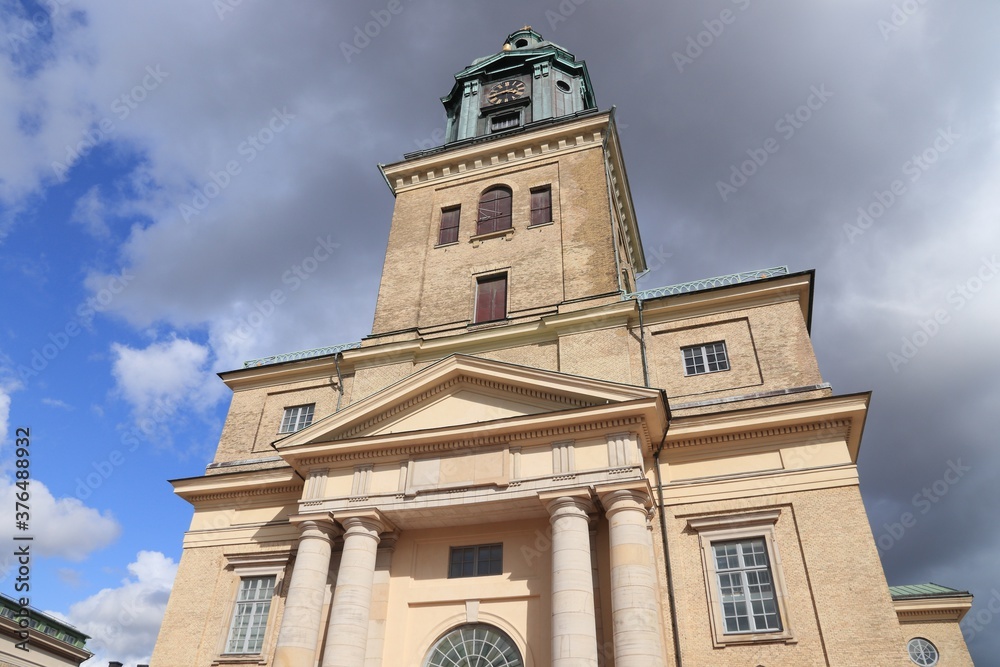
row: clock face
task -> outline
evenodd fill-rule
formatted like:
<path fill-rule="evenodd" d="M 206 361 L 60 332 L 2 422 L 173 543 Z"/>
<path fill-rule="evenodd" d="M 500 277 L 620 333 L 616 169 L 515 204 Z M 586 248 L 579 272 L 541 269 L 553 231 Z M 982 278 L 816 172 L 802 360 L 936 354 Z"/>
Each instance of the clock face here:
<path fill-rule="evenodd" d="M 516 79 L 499 82 L 488 91 L 487 96 L 488 101 L 492 104 L 500 104 L 513 101 L 523 96 L 526 88 L 524 82 Z"/>

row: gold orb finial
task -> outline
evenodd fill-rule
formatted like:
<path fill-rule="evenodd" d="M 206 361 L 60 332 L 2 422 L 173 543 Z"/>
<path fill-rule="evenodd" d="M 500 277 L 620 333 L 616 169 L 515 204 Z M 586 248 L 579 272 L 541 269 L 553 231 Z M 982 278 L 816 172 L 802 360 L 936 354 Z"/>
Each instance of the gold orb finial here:
<path fill-rule="evenodd" d="M 510 44 L 511 43 L 505 43 L 503 46 L 503 51 L 510 51 L 512 48 Z"/>

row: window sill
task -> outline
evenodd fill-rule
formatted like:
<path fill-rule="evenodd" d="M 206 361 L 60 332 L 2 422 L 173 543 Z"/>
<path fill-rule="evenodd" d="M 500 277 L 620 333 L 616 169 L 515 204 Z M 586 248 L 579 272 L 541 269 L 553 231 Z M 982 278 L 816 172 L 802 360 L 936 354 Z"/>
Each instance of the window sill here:
<path fill-rule="evenodd" d="M 773 632 L 771 633 L 746 633 L 729 635 L 725 635 L 715 638 L 714 643 L 716 648 L 723 648 L 727 646 L 767 643 L 775 643 L 796 644 L 797 640 L 790 632 Z"/>
<path fill-rule="evenodd" d="M 452 242 L 442 244 L 438 244 L 432 247 L 436 248 L 434 249 L 447 247 L 457 245 L 460 243 L 457 240 Z"/>
<path fill-rule="evenodd" d="M 514 229 L 512 228 L 511 228 L 501 230 L 473 236 L 470 238 L 469 242 L 473 244 L 473 247 L 478 247 L 481 242 L 488 239 L 503 237 L 507 240 L 513 237 Z"/>
<path fill-rule="evenodd" d="M 554 219 L 549 221 L 528 226 L 527 229 L 534 229 L 552 225 L 554 225 Z"/>
<path fill-rule="evenodd" d="M 706 371 L 699 373 L 689 373 L 685 372 L 684 377 L 699 377 L 712 374 L 719 373 L 727 372 L 731 370 L 731 366 L 730 368 L 721 369 L 712 371 Z"/>
<path fill-rule="evenodd" d="M 468 331 L 473 331 L 504 326 L 510 323 L 510 319 L 502 319 L 498 320 L 494 320 L 483 322 L 470 323 L 467 327 Z"/>
<path fill-rule="evenodd" d="M 218 656 L 212 661 L 211 665 L 237 665 L 241 664 L 250 665 L 263 665 L 267 664 L 267 660 L 262 654 L 228 654 Z"/>

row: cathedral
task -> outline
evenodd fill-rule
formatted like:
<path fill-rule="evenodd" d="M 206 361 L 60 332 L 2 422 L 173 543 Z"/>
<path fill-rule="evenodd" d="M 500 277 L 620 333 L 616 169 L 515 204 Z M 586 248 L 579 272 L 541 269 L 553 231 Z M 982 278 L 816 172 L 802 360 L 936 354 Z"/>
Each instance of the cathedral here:
<path fill-rule="evenodd" d="M 176 493 L 194 507 L 179 569 L 152 659 L 152 667 L 753 667 L 973 665 L 958 624 L 972 603 L 969 593 L 932 584 L 888 587 L 862 501 L 857 466 L 870 394 L 836 394 L 821 375 L 810 339 L 814 273 L 777 267 L 640 291 L 635 282 L 647 269 L 613 111 L 599 110 L 585 63 L 527 26 L 509 35 L 498 53 L 471 62 L 442 99 L 448 118 L 445 143 L 380 167 L 395 201 L 371 334 L 362 341 L 255 360 L 220 376 L 234 394 L 214 459 L 202 475 L 172 481 Z"/>

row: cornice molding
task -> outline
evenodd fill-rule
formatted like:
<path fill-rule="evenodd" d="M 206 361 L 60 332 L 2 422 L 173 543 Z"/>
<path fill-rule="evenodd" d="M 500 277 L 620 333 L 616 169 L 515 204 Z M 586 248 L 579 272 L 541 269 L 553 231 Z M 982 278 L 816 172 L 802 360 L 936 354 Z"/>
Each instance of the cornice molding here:
<path fill-rule="evenodd" d="M 531 162 L 602 145 L 610 119 L 608 111 L 580 118 L 575 118 L 565 123 L 551 124 L 532 130 L 456 148 L 387 165 L 382 169 L 395 195 L 433 183 L 441 183 L 467 177 L 473 173 L 490 171 Z"/>
<path fill-rule="evenodd" d="M 673 441 L 667 441 L 666 448 L 670 449 L 694 446 L 745 441 L 799 434 L 824 430 L 831 431 L 842 430 L 849 439 L 853 421 L 849 419 L 834 419 L 762 429 L 747 430 L 738 432 L 690 438 Z"/>
<path fill-rule="evenodd" d="M 262 496 L 286 494 L 299 494 L 302 489 L 302 485 L 287 485 L 287 486 L 241 489 L 230 491 L 192 495 L 185 497 L 189 502 L 194 503 L 241 498 L 258 497 Z"/>
<path fill-rule="evenodd" d="M 469 438 L 459 438 L 415 445 L 401 445 L 301 458 L 297 462 L 306 467 L 335 462 L 405 457 L 409 455 L 451 451 L 466 448 L 489 446 L 501 446 L 516 442 L 558 437 L 571 434 L 577 434 L 608 429 L 632 426 L 644 422 L 640 416 L 609 419 L 555 427 L 548 427 L 494 435 Z"/>

